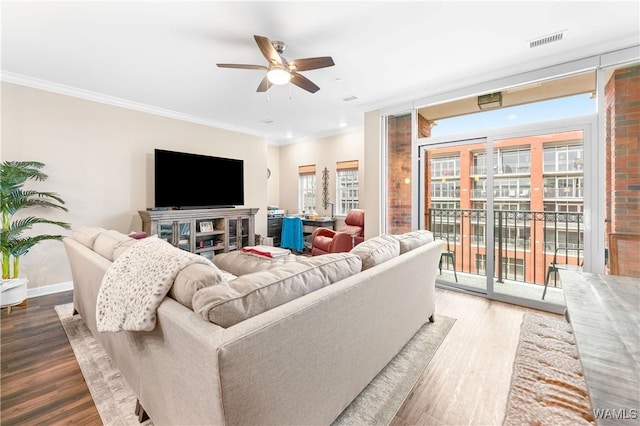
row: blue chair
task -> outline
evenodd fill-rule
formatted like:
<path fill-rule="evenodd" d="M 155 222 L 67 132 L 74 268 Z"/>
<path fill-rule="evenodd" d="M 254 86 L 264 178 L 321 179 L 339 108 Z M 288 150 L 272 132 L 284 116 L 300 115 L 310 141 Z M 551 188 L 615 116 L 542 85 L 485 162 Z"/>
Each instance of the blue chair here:
<path fill-rule="evenodd" d="M 303 252 L 304 247 L 303 223 L 301 217 L 284 217 L 282 225 L 281 242 L 280 247 L 292 249 L 298 252 Z"/>

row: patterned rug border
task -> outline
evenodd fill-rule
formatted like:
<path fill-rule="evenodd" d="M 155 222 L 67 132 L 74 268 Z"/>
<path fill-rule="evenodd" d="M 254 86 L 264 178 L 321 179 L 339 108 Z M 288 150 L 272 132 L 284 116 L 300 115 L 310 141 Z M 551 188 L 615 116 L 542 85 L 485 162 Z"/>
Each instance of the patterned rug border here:
<path fill-rule="evenodd" d="M 334 422 L 333 426 L 344 425 L 387 425 L 392 421 L 453 326 L 456 319 L 436 314 L 436 322 L 424 324 L 399 353 L 372 381 L 340 415 Z M 55 310 L 67 335 L 97 409 L 104 424 L 109 425 L 140 425 L 134 412 L 136 401 L 135 395 L 100 344 L 92 335 L 79 315 L 73 316 L 73 303 L 55 306 Z M 142 425 L 153 426 L 152 422 L 148 420 Z"/>

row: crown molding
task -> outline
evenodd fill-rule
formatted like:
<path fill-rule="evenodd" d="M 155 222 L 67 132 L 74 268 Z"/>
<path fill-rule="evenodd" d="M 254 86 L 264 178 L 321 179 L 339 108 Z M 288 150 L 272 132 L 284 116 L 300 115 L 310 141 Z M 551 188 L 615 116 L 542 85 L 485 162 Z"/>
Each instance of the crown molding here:
<path fill-rule="evenodd" d="M 251 135 L 264 138 L 269 138 L 266 134 L 257 132 L 253 130 L 221 122 L 165 109 L 133 101 L 106 95 L 100 93 L 77 88 L 11 72 L 2 70 L 0 79 L 5 82 L 69 96 L 109 105 L 188 122 L 207 126 Z"/>

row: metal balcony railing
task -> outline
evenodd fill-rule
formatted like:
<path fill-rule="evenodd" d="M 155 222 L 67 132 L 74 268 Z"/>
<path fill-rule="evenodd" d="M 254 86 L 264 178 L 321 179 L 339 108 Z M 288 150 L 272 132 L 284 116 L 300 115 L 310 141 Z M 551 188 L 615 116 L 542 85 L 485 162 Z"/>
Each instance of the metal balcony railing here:
<path fill-rule="evenodd" d="M 460 175 L 460 170 L 458 169 L 454 169 L 440 170 L 432 169 L 431 173 L 431 177 L 435 178 L 444 177 L 459 177 Z"/>
<path fill-rule="evenodd" d="M 432 199 L 441 198 L 454 198 L 459 199 L 460 197 L 460 191 L 458 190 L 443 190 L 439 191 L 432 191 L 431 196 Z"/>
<path fill-rule="evenodd" d="M 575 187 L 569 187 L 567 188 L 544 188 L 543 192 L 544 198 L 584 198 L 584 189 Z"/>
<path fill-rule="evenodd" d="M 514 198 L 523 199 L 530 199 L 530 190 L 522 188 L 520 189 L 502 189 L 496 188 L 493 192 L 494 198 L 506 198 L 510 199 Z M 478 199 L 486 199 L 487 195 L 487 191 L 483 189 L 471 189 L 471 197 Z"/>
<path fill-rule="evenodd" d="M 579 265 L 583 262 L 583 213 L 548 212 L 525 210 L 517 211 L 495 211 L 493 220 L 494 232 L 495 279 L 500 283 L 505 279 L 531 283 L 544 284 L 547 267 L 551 261 L 556 250 L 561 247 L 573 249 L 562 259 L 563 263 Z M 455 250 L 456 271 L 479 275 L 486 275 L 487 245 L 487 214 L 486 210 L 464 209 L 428 209 L 426 221 L 428 228 L 438 237 L 447 238 L 451 244 L 451 250 Z"/>
<path fill-rule="evenodd" d="M 530 173 L 531 169 L 530 165 L 524 164 L 519 165 L 517 164 L 501 164 L 503 165 L 494 166 L 493 171 L 494 175 L 511 174 L 526 174 Z M 481 166 L 473 166 L 471 170 L 471 174 L 478 176 L 483 176 L 487 174 L 487 167 L 483 165 Z"/>

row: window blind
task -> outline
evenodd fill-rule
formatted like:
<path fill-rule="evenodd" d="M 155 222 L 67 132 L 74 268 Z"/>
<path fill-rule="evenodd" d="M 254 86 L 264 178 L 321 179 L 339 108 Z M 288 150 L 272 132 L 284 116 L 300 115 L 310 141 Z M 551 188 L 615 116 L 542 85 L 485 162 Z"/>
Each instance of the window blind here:
<path fill-rule="evenodd" d="M 358 168 L 358 160 L 352 160 L 350 161 L 341 161 L 336 163 L 336 168 L 338 171 L 341 170 L 357 170 Z"/>
<path fill-rule="evenodd" d="M 298 167 L 298 173 L 301 175 L 311 174 L 315 174 L 316 172 L 316 166 L 314 165 L 304 165 Z"/>

